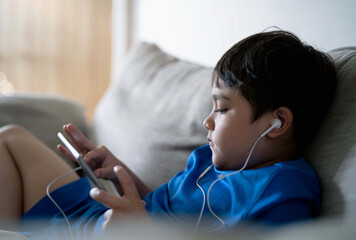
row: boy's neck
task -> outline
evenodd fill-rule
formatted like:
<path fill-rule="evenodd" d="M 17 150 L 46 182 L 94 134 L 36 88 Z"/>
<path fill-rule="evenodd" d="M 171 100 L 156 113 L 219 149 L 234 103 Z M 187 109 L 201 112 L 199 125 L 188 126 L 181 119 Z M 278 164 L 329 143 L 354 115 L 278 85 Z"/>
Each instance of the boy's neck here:
<path fill-rule="evenodd" d="M 250 169 L 257 169 L 273 165 L 280 162 L 289 161 L 293 159 L 291 158 L 286 158 L 284 159 L 276 159 L 269 161 L 266 162 L 258 165 Z"/>
<path fill-rule="evenodd" d="M 297 154 L 297 153 L 294 143 L 292 146 L 291 144 L 287 150 L 286 148 L 284 152 L 279 154 L 278 156 L 264 162 L 258 165 L 251 168 L 252 169 L 257 169 L 273 165 L 277 163 L 282 162 L 294 160 L 299 159 L 301 156 Z"/>

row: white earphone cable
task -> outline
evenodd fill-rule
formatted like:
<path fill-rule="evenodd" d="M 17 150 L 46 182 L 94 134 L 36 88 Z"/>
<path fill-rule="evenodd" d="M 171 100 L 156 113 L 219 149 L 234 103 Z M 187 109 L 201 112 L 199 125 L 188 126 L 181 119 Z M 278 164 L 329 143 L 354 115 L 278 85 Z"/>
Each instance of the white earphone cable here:
<path fill-rule="evenodd" d="M 62 209 L 59 206 L 56 202 L 50 195 L 50 187 L 57 181 L 63 178 L 64 177 L 68 176 L 68 175 L 81 169 L 81 167 L 76 167 L 78 168 L 73 169 L 66 173 L 60 176 L 55 179 L 50 183 L 48 185 L 46 191 L 47 195 L 52 202 L 59 210 L 62 214 L 68 226 L 69 230 L 69 232 L 71 240 L 74 240 L 71 226 L 69 221 L 66 215 Z"/>
<path fill-rule="evenodd" d="M 199 228 L 200 223 L 203 213 L 206 200 L 205 192 L 203 188 L 198 184 L 200 183 L 198 183 L 201 178 L 208 172 L 213 165 L 212 163 L 198 178 L 196 181 L 196 184 L 201 191 L 202 191 L 203 195 L 203 202 L 199 217 L 197 222 L 194 228 L 194 230 L 197 230 L 198 226 Z"/>
<path fill-rule="evenodd" d="M 215 180 L 209 187 L 208 192 L 206 197 L 204 189 L 199 185 L 199 181 L 208 171 L 214 165 L 210 165 L 199 177 L 196 182 L 196 184 L 202 192 L 204 198 L 203 203 L 198 220 L 194 229 L 195 231 L 199 227 L 202 217 L 204 211 L 205 203 L 207 201 L 207 205 L 210 212 L 216 219 L 222 223 L 222 226 L 217 228 L 210 231 L 209 232 L 217 231 L 221 229 L 226 226 L 225 222 L 213 211 L 210 205 L 210 192 L 213 186 L 219 181 L 225 178 L 234 174 L 236 174 L 244 170 L 246 167 L 249 161 L 253 151 L 258 142 L 266 135 L 261 134 L 259 137 L 255 142 L 250 150 L 249 154 L 242 168 L 234 172 L 230 173 L 226 175 L 221 174 L 218 179 Z"/>

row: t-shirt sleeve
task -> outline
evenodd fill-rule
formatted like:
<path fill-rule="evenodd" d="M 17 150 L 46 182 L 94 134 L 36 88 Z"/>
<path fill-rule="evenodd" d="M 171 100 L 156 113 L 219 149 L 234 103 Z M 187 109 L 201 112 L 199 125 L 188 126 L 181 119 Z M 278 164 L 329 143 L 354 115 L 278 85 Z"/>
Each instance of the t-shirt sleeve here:
<path fill-rule="evenodd" d="M 313 217 L 310 209 L 310 205 L 302 199 L 292 199 L 278 204 L 269 208 L 255 217 L 257 221 L 266 223 L 271 224 L 280 224 L 299 221 L 304 220 L 310 219 Z"/>
<path fill-rule="evenodd" d="M 272 178 L 269 183 L 266 183 L 265 188 L 261 189 L 261 193 L 249 211 L 249 218 L 255 219 L 265 223 L 278 224 L 292 222 L 300 220 L 310 219 L 316 215 L 319 209 L 320 189 L 319 184 L 317 179 L 313 179 L 306 176 L 302 173 L 298 171 L 282 171 Z"/>

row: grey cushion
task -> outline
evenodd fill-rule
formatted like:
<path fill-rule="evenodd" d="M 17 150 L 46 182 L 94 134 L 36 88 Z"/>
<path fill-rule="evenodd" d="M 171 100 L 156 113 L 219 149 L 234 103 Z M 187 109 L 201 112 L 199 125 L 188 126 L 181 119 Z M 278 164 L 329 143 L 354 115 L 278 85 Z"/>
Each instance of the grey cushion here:
<path fill-rule="evenodd" d="M 150 186 L 155 187 L 167 181 L 177 172 L 184 169 L 189 155 L 193 149 L 206 143 L 207 132 L 202 125 L 204 119 L 211 110 L 211 75 L 212 69 L 180 60 L 165 53 L 155 45 L 146 43 L 141 43 L 132 54 L 120 78 L 111 85 L 96 109 L 94 120 L 94 130 L 98 143 L 106 146 Z"/>
<path fill-rule="evenodd" d="M 340 217 L 354 221 L 356 220 L 356 47 L 343 48 L 337 49 L 330 52 L 336 63 L 338 83 L 335 99 L 329 112 L 325 122 L 324 122 L 320 131 L 309 150 L 308 156 L 320 177 L 323 189 L 323 193 L 321 213 L 322 216 L 332 216 Z"/>
<path fill-rule="evenodd" d="M 56 147 L 60 142 L 57 136 L 57 132 L 62 130 L 62 126 L 67 123 L 72 123 L 81 130 L 85 134 L 89 134 L 84 112 L 84 108 L 80 103 L 57 95 L 41 94 L 28 94 L 22 93 L 20 94 L 16 94 L 10 97 L 0 97 L 0 126 L 3 126 L 7 124 L 16 124 L 22 126 L 31 132 L 53 150 L 57 152 Z M 73 162 L 69 160 L 70 165 L 74 166 Z"/>

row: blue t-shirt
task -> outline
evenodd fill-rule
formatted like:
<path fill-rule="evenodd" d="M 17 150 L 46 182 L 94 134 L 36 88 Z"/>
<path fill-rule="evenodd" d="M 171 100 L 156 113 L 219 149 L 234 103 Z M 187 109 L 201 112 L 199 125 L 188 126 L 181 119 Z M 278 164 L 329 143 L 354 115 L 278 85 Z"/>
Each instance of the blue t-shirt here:
<path fill-rule="evenodd" d="M 313 169 L 304 158 L 296 160 L 282 162 L 269 166 L 257 169 L 244 170 L 218 181 L 211 189 L 209 198 L 212 211 L 225 222 L 227 227 L 233 227 L 243 221 L 259 220 L 261 222 L 276 224 L 308 219 L 316 215 L 319 209 L 320 193 L 320 187 L 318 177 Z M 186 169 L 173 177 L 170 182 L 159 187 L 145 197 L 146 209 L 152 218 L 165 223 L 170 222 L 192 227 L 197 222 L 203 203 L 203 194 L 196 184 L 198 178 L 212 163 L 212 154 L 209 146 L 203 146 L 195 150 L 190 155 Z M 220 171 L 213 166 L 198 182 L 207 195 L 210 185 L 222 174 L 226 175 L 235 171 Z M 201 225 L 210 228 L 217 228 L 223 224 L 214 217 L 205 204 Z"/>

